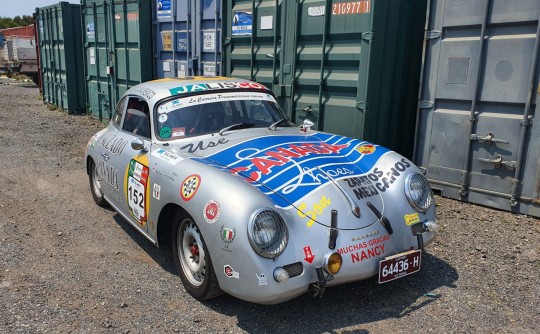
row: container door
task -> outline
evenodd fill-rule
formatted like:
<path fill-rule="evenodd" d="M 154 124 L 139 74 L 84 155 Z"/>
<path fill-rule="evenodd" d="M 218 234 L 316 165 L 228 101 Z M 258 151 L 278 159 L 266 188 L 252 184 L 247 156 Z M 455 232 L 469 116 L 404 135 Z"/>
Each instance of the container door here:
<path fill-rule="evenodd" d="M 288 110 L 295 123 L 299 124 L 307 118 L 314 122 L 319 130 L 343 134 L 352 137 L 357 137 L 362 133 L 366 103 L 367 73 L 369 57 L 369 42 L 371 38 L 371 5 L 369 1 L 350 2 L 309 0 L 303 0 L 289 6 L 287 10 L 287 53 L 283 67 L 285 86 L 290 86 L 290 94 Z"/>
<path fill-rule="evenodd" d="M 227 32 L 227 36 L 224 40 L 224 55 L 227 76 L 251 79 L 263 84 L 274 91 L 277 97 L 283 102 L 290 89 L 281 83 L 281 63 L 284 56 L 282 47 L 284 43 L 283 38 L 285 27 L 281 25 L 282 17 L 286 11 L 286 1 L 280 0 L 264 0 L 255 2 L 247 0 L 226 1 L 227 7 L 224 11 L 224 28 Z"/>
<path fill-rule="evenodd" d="M 153 76 L 152 55 L 152 46 L 151 3 L 147 1 L 129 1 L 117 2 L 109 0 L 98 3 L 83 1 L 83 10 L 85 37 L 87 96 L 89 109 L 94 116 L 103 119 L 110 119 L 112 110 L 122 95 L 131 87 L 142 82 L 150 80 Z"/>
<path fill-rule="evenodd" d="M 110 71 L 109 63 L 108 34 L 109 29 L 105 6 L 98 6 L 95 3 L 83 9 L 83 22 L 86 58 L 85 71 L 86 75 L 87 101 L 88 112 L 100 120 L 110 118 L 108 111 L 112 107 L 110 99 L 111 93 L 111 82 L 107 72 Z"/>
<path fill-rule="evenodd" d="M 195 21 L 197 25 L 193 31 L 196 35 L 193 40 L 196 42 L 196 59 L 199 63 L 198 68 L 198 75 L 213 76 L 221 75 L 221 1 L 217 0 L 203 0 L 196 3 L 198 13 Z"/>
<path fill-rule="evenodd" d="M 361 1 L 353 2 L 314 0 L 284 1 L 260 1 L 256 2 L 236 0 L 228 3 L 225 26 L 228 34 L 225 40 L 225 58 L 226 75 L 251 79 L 271 87 L 278 98 L 278 102 L 297 125 L 307 118 L 315 123 L 318 129 L 354 137 L 360 137 L 364 126 L 365 110 L 367 106 L 367 86 L 372 22 L 371 1 Z"/>
<path fill-rule="evenodd" d="M 155 16 L 156 20 L 155 38 L 156 44 L 155 57 L 157 77 L 162 78 L 198 75 L 216 76 L 221 74 L 221 0 L 203 0 L 199 1 L 193 0 L 171 0 L 169 1 L 156 1 Z"/>
<path fill-rule="evenodd" d="M 537 103 L 539 74 L 538 65 L 540 1 L 534 0 L 523 0 L 510 2 L 501 0 L 432 0 L 424 74 L 424 83 L 420 104 L 420 117 L 417 136 L 416 161 L 427 170 L 427 175 L 433 186 L 449 197 L 518 212 L 539 215 L 538 196 L 540 185 L 540 175 L 538 170 L 539 152 L 539 129 L 532 122 Z"/>
<path fill-rule="evenodd" d="M 63 24 L 62 12 L 57 8 L 53 7 L 49 7 L 42 12 L 43 28 L 43 39 L 41 43 L 44 53 L 44 58 L 43 66 L 44 76 L 43 80 L 44 88 L 44 101 L 53 105 L 63 108 L 67 108 L 67 96 L 63 82 L 65 75 L 65 59 L 62 52 L 64 46 L 63 35 Z"/>
<path fill-rule="evenodd" d="M 193 40 L 195 12 L 196 5 L 194 0 L 167 0 L 165 1 L 155 1 L 156 6 L 155 11 L 156 24 L 155 33 L 156 48 L 155 52 L 156 72 L 158 78 L 172 78 L 182 76 L 189 76 L 197 74 L 196 69 L 197 64 L 193 64 Z"/>

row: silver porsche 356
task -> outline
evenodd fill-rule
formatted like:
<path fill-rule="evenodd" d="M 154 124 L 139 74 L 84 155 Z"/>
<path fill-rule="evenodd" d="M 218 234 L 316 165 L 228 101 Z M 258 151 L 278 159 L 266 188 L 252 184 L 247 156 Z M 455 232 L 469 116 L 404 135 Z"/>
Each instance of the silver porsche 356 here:
<path fill-rule="evenodd" d="M 264 304 L 280 303 L 310 291 L 320 296 L 327 287 L 377 276 L 381 284 L 420 270 L 423 248 L 433 240 L 436 230 L 434 200 L 428 183 L 420 171 L 411 161 L 386 148 L 364 141 L 312 130 L 309 120 L 297 127 L 287 119 L 270 90 L 260 84 L 246 80 L 220 77 L 191 77 L 147 82 L 130 88 L 120 100 L 107 127 L 93 136 L 87 145 L 86 164 L 93 198 L 99 206 L 109 205 L 156 246 L 171 245 L 181 280 L 187 292 L 197 299 L 209 299 L 224 292 L 247 301 Z"/>

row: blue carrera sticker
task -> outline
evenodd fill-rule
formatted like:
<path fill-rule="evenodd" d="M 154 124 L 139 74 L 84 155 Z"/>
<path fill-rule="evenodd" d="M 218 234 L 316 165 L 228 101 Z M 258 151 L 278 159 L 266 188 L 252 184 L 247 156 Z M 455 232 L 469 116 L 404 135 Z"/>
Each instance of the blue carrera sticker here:
<path fill-rule="evenodd" d="M 330 134 L 317 133 L 309 136 L 274 136 L 257 138 L 235 145 L 217 153 L 208 156 L 204 159 L 195 159 L 208 165 L 212 161 L 228 166 L 230 172 L 244 178 L 272 199 L 277 206 L 286 208 L 328 183 L 331 179 L 338 180 L 364 174 L 369 171 L 388 149 L 363 141 Z"/>

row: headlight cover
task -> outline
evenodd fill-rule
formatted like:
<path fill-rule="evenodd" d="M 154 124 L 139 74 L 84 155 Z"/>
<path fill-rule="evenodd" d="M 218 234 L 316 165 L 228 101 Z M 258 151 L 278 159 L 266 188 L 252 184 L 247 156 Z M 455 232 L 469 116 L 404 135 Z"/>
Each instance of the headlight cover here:
<path fill-rule="evenodd" d="M 428 182 L 424 176 L 418 173 L 414 173 L 407 175 L 405 182 L 405 190 L 406 198 L 413 208 L 420 212 L 424 212 L 428 210 L 434 202 L 430 186 L 429 186 Z"/>
<path fill-rule="evenodd" d="M 264 209 L 254 213 L 253 217 L 248 226 L 248 235 L 251 246 L 260 256 L 267 258 L 274 258 L 280 255 L 286 248 L 288 240 L 288 230 L 281 216 L 276 211 L 268 209 Z"/>

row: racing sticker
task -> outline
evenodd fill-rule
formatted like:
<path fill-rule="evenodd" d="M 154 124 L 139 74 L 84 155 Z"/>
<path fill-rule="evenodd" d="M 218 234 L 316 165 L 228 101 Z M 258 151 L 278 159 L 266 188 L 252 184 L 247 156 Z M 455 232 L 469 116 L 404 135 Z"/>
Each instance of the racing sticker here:
<path fill-rule="evenodd" d="M 257 274 L 256 272 L 256 276 L 258 280 L 259 284 L 258 284 L 259 286 L 266 285 L 267 285 L 267 278 L 265 273 Z"/>
<path fill-rule="evenodd" d="M 230 265 L 225 265 L 224 268 L 224 272 L 226 276 L 230 278 L 234 278 L 239 279 L 239 273 L 235 271 L 234 270 Z"/>
<path fill-rule="evenodd" d="M 153 197 L 158 200 L 160 200 L 160 193 L 161 189 L 160 185 L 159 185 L 155 183 L 153 189 Z"/>
<path fill-rule="evenodd" d="M 413 214 L 408 214 L 404 215 L 405 224 L 409 226 L 414 224 L 420 222 L 419 216 L 418 213 L 411 213 Z"/>
<path fill-rule="evenodd" d="M 187 85 L 174 88 L 169 90 L 172 95 L 188 93 L 198 92 L 227 89 L 235 88 L 254 89 L 260 89 L 269 90 L 263 85 L 258 83 L 252 82 L 216 82 L 218 83 L 199 84 Z M 175 101 L 171 102 L 179 103 Z"/>
<path fill-rule="evenodd" d="M 224 226 L 222 226 L 220 232 L 222 240 L 227 244 L 225 245 L 227 245 L 233 242 L 236 236 L 236 230 L 235 228 L 231 228 Z"/>
<path fill-rule="evenodd" d="M 312 252 L 311 247 L 309 246 L 307 246 L 303 248 L 304 252 L 304 259 L 307 263 L 312 264 L 314 260 L 315 256 Z"/>
<path fill-rule="evenodd" d="M 136 220 L 143 226 L 147 219 L 146 210 L 146 192 L 149 173 L 149 168 L 134 160 L 130 161 L 128 172 L 127 193 L 128 197 L 128 205 L 131 213 Z"/>
<path fill-rule="evenodd" d="M 171 135 L 171 128 L 167 126 L 160 128 L 159 135 L 163 138 L 169 138 Z"/>
<path fill-rule="evenodd" d="M 154 151 L 153 151 L 151 155 L 160 159 L 167 162 L 172 165 L 175 165 L 182 160 L 183 160 L 182 157 L 167 151 L 163 149 L 158 149 Z"/>
<path fill-rule="evenodd" d="M 215 201 L 212 200 L 208 201 L 204 207 L 203 212 L 204 219 L 205 219 L 207 223 L 212 224 L 216 222 L 219 216 L 220 212 L 220 207 L 218 203 Z"/>
<path fill-rule="evenodd" d="M 375 152 L 376 148 L 374 145 L 370 144 L 364 144 L 366 145 L 362 145 L 358 146 L 357 151 L 362 154 L 366 155 L 371 154 Z"/>
<path fill-rule="evenodd" d="M 196 193 L 201 183 L 201 179 L 199 175 L 195 174 L 192 174 L 184 179 L 181 189 L 180 194 L 183 200 L 187 201 L 191 200 Z"/>
<path fill-rule="evenodd" d="M 185 137 L 186 133 L 185 127 L 179 127 L 177 128 L 173 128 L 172 131 L 172 136 L 173 138 L 178 137 Z"/>
<path fill-rule="evenodd" d="M 262 136 L 229 146 L 204 158 L 193 158 L 202 163 L 207 164 L 212 161 L 228 167 L 228 171 L 257 187 L 275 203 L 278 207 L 286 209 L 291 208 L 291 203 L 297 205 L 303 202 L 315 191 L 333 180 L 337 181 L 357 175 L 364 175 L 371 170 L 383 155 L 390 151 L 386 148 L 378 146 L 372 154 L 362 154 L 356 149 L 360 146 L 370 144 L 367 142 L 335 135 L 320 133 L 308 134 L 310 135 L 272 136 Z M 389 170 L 390 175 L 372 175 L 373 182 L 379 185 L 378 191 L 384 192 L 390 185 L 403 172 Z M 402 170 L 411 164 L 400 161 L 396 169 Z"/>
<path fill-rule="evenodd" d="M 331 203 L 330 199 L 323 195 L 320 200 L 312 205 L 308 206 L 307 204 L 303 202 L 298 206 L 297 213 L 301 218 L 306 218 L 310 219 L 306 222 L 306 227 L 311 227 L 314 223 L 317 218 L 317 215 L 322 215 L 325 210 Z"/>

